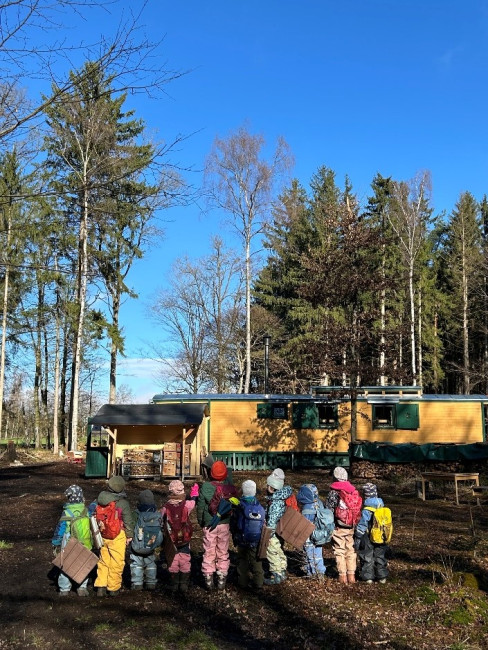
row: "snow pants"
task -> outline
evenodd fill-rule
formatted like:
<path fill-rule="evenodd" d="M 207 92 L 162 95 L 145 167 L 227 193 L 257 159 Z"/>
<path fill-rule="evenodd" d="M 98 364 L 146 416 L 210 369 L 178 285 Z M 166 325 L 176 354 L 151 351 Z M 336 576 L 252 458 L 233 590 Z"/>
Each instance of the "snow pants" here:
<path fill-rule="evenodd" d="M 282 547 L 281 539 L 274 533 L 269 542 L 266 554 L 267 559 L 269 563 L 269 568 L 271 573 L 281 573 L 286 571 L 287 567 L 287 559 Z"/>
<path fill-rule="evenodd" d="M 132 586 L 144 585 L 148 586 L 156 585 L 157 581 L 156 574 L 157 576 L 156 555 L 153 553 L 148 556 L 141 556 L 131 552 L 130 557 L 131 583 Z"/>
<path fill-rule="evenodd" d="M 375 579 L 379 580 L 387 578 L 389 574 L 386 557 L 386 553 L 388 548 L 388 544 L 376 544 L 372 543 L 367 532 L 361 539 L 358 554 L 360 562 L 360 579 L 365 581 Z"/>
<path fill-rule="evenodd" d="M 338 573 L 341 575 L 345 575 L 348 573 L 355 573 L 357 561 L 356 554 L 354 547 L 354 528 L 342 528 L 337 526 L 332 535 L 332 546 L 336 561 Z"/>
<path fill-rule="evenodd" d="M 230 533 L 229 524 L 220 524 L 212 531 L 208 528 L 203 528 L 203 546 L 204 552 L 202 564 L 202 574 L 207 575 L 212 574 L 216 572 L 222 575 L 226 576 L 228 572 L 230 564 L 229 553 Z"/>
<path fill-rule="evenodd" d="M 106 587 L 110 592 L 118 591 L 122 585 L 122 575 L 125 564 L 126 540 L 126 535 L 123 529 L 114 540 L 104 539 L 104 544 L 100 551 L 100 558 L 97 567 L 97 576 L 94 585 L 96 587 Z"/>
<path fill-rule="evenodd" d="M 326 571 L 324 563 L 322 548 L 321 546 L 316 546 L 311 542 L 308 539 L 304 546 L 304 551 L 306 555 L 306 564 L 305 568 L 307 575 L 315 575 L 319 574 L 324 575 Z"/>
<path fill-rule="evenodd" d="M 237 567 L 238 583 L 241 588 L 248 588 L 251 576 L 253 585 L 258 588 L 263 587 L 264 575 L 262 560 L 257 557 L 257 547 L 241 546 L 237 546 Z"/>

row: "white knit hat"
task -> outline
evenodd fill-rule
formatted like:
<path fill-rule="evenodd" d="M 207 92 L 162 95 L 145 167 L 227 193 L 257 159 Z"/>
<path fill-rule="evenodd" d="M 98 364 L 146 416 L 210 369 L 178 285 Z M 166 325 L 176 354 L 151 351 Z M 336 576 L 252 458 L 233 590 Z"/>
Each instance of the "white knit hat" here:
<path fill-rule="evenodd" d="M 341 467 L 336 467 L 333 472 L 333 477 L 339 481 L 347 481 L 348 479 L 348 474 L 345 468 Z"/>
<path fill-rule="evenodd" d="M 242 484 L 242 493 L 244 497 L 254 497 L 256 494 L 256 484 L 254 481 L 250 480 L 245 480 Z"/>

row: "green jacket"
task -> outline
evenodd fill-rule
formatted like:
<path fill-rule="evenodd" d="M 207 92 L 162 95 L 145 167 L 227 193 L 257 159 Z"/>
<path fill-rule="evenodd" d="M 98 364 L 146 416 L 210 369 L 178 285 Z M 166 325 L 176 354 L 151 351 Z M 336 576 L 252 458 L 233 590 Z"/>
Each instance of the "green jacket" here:
<path fill-rule="evenodd" d="M 213 516 L 208 509 L 209 504 L 216 490 L 215 484 L 214 486 L 212 482 L 204 482 L 201 486 L 197 503 L 197 521 L 201 527 L 208 527 L 212 520 Z M 223 524 L 230 524 L 231 512 L 227 514 L 222 516 L 220 523 Z M 219 482 L 219 483 L 228 485 L 227 481 Z M 237 493 L 237 490 L 233 487 L 235 492 L 234 497 Z"/>
<path fill-rule="evenodd" d="M 116 507 L 120 508 L 122 513 L 122 519 L 124 526 L 125 533 L 128 538 L 132 538 L 134 535 L 134 526 L 135 524 L 132 510 L 126 496 L 125 492 L 117 493 L 108 490 L 104 490 L 98 495 L 97 502 L 100 506 L 105 506 L 112 501 L 116 502 Z"/>
<path fill-rule="evenodd" d="M 87 548 L 92 549 L 92 541 L 88 511 L 83 503 L 74 503 L 76 504 L 65 503 L 63 506 L 63 511 L 56 528 L 52 541 L 53 546 L 62 547 L 66 543 L 70 536 L 73 536 Z"/>

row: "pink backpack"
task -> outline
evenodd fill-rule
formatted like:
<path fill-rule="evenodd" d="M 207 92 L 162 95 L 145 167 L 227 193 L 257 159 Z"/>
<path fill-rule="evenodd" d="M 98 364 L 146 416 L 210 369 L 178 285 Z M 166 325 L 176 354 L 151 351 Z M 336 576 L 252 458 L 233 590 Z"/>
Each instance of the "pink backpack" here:
<path fill-rule="evenodd" d="M 354 488 L 353 492 L 348 492 L 344 490 L 339 490 L 339 500 L 334 513 L 337 520 L 346 526 L 353 527 L 358 523 L 361 515 L 362 499 L 356 488 Z"/>

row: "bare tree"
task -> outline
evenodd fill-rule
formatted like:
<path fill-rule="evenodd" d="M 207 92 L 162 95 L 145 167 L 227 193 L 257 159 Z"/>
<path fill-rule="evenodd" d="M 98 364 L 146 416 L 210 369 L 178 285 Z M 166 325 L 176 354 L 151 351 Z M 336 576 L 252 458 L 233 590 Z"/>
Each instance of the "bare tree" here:
<path fill-rule="evenodd" d="M 243 126 L 224 139 L 217 137 L 214 141 L 213 148 L 206 162 L 205 171 L 205 180 L 210 205 L 221 209 L 229 214 L 233 225 L 244 244 L 246 321 L 246 344 L 245 348 L 246 362 L 244 392 L 249 393 L 251 370 L 251 291 L 252 269 L 251 258 L 253 253 L 252 246 L 254 239 L 260 235 L 269 219 L 275 190 L 281 177 L 292 166 L 292 157 L 288 146 L 283 138 L 279 138 L 275 149 L 270 159 L 266 159 L 263 152 L 265 141 L 263 135 L 253 135 Z"/>
<path fill-rule="evenodd" d="M 214 237 L 211 244 L 212 249 L 209 255 L 193 262 L 187 258 L 177 261 L 172 270 L 170 288 L 160 294 L 151 311 L 155 320 L 168 332 L 173 348 L 157 355 L 164 361 L 165 375 L 169 374 L 192 392 L 203 390 L 229 393 L 235 382 L 235 368 L 239 363 L 238 354 L 242 320 L 242 283 L 241 264 L 233 252 L 225 248 L 221 238 Z"/>
<path fill-rule="evenodd" d="M 425 241 L 431 211 L 428 207 L 431 189 L 431 180 L 429 172 L 424 171 L 418 174 L 410 182 L 394 182 L 392 192 L 392 208 L 388 213 L 389 222 L 398 240 L 407 272 L 410 314 L 410 339 L 412 384 L 417 385 L 418 371 L 416 349 L 416 298 L 415 277 L 416 263 Z"/>

